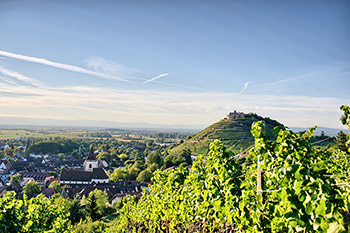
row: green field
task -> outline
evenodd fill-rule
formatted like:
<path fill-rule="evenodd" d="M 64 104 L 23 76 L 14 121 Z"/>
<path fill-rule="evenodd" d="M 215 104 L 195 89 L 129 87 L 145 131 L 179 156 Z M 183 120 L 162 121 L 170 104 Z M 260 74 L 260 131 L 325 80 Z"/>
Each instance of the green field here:
<path fill-rule="evenodd" d="M 64 137 L 68 138 L 79 137 L 84 137 L 81 135 L 87 134 L 87 130 L 77 129 L 61 129 L 41 128 L 0 128 L 0 139 L 5 139 L 26 138 L 49 138 Z"/>

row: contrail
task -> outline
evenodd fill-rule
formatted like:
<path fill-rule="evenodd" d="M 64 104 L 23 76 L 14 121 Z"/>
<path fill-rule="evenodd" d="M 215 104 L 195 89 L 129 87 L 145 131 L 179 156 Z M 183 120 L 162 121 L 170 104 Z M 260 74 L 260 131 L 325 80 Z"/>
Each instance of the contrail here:
<path fill-rule="evenodd" d="M 41 58 L 32 57 L 18 54 L 16 54 L 0 50 L 0 55 L 7 57 L 13 58 L 30 62 L 37 63 L 62 69 L 85 74 L 93 75 L 109 79 L 116 79 L 120 81 L 128 81 L 128 80 L 118 77 L 111 75 L 106 74 L 92 71 L 84 68 L 70 65 L 51 61 Z"/>
<path fill-rule="evenodd" d="M 247 89 L 247 88 L 249 84 L 249 81 L 245 83 L 243 89 L 239 92 L 242 93 Z"/>
<path fill-rule="evenodd" d="M 168 73 L 163 73 L 165 74 L 161 74 L 144 82 L 142 83 L 145 84 L 151 82 L 163 77 L 168 76 Z"/>
<path fill-rule="evenodd" d="M 23 82 L 28 83 L 35 86 L 42 86 L 41 82 L 38 81 L 34 79 L 21 74 L 11 70 L 9 70 L 1 66 L 0 67 L 0 73 L 2 73 L 4 75 L 12 77 Z"/>

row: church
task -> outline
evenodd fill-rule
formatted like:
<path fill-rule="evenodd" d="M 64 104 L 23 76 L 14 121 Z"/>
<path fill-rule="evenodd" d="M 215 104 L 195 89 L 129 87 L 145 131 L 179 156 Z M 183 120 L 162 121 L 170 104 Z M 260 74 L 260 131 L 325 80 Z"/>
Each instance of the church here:
<path fill-rule="evenodd" d="M 70 170 L 62 171 L 61 174 L 60 180 L 60 184 L 65 185 L 63 184 L 72 185 L 78 185 L 88 185 L 94 183 L 109 183 L 109 178 L 104 169 L 103 168 L 102 161 L 98 160 L 95 155 L 93 148 L 91 146 L 90 152 L 87 158 L 84 162 L 84 166 L 83 170 Z"/>

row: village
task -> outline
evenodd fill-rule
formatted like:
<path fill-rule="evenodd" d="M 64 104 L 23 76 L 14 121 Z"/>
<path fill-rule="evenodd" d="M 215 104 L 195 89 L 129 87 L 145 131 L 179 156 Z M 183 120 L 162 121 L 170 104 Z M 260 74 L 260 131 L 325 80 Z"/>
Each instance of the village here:
<path fill-rule="evenodd" d="M 109 199 L 108 203 L 112 206 L 114 202 L 119 200 L 124 197 L 130 195 L 140 198 L 143 189 L 148 189 L 149 182 L 144 182 L 133 180 L 118 181 L 114 182 L 109 179 L 106 169 L 111 169 L 106 161 L 97 159 L 97 157 L 101 152 L 91 148 L 85 159 L 68 156 L 63 159 L 57 154 L 30 154 L 24 158 L 20 152 L 26 149 L 24 146 L 20 146 L 17 154 L 10 158 L 6 157 L 0 161 L 0 197 L 11 191 L 15 191 L 17 196 L 23 196 L 24 188 L 28 182 L 36 182 L 40 187 L 41 192 L 34 193 L 34 197 L 41 193 L 50 198 L 59 191 L 61 195 L 72 199 L 78 196 L 82 198 L 83 196 L 87 197 L 90 192 L 97 189 L 107 193 Z M 0 150 L 4 150 L 11 147 L 8 145 L 1 145 Z M 56 184 L 62 187 L 58 190 L 52 187 Z M 12 177 L 19 177 L 13 180 Z"/>

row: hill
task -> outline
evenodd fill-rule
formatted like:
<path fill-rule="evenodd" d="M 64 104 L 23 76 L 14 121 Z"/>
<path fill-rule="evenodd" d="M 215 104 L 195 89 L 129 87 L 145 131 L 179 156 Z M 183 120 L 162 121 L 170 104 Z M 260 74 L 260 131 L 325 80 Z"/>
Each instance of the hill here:
<path fill-rule="evenodd" d="M 250 113 L 246 114 L 234 111 L 236 112 L 231 113 L 225 118 L 213 124 L 196 134 L 191 137 L 187 137 L 184 142 L 168 149 L 169 154 L 179 154 L 182 150 L 187 149 L 191 150 L 192 154 L 206 154 L 209 147 L 208 146 L 210 143 L 218 139 L 231 151 L 235 153 L 239 153 L 240 151 L 245 149 L 252 145 L 254 142 L 253 138 L 250 132 L 252 123 L 259 121 L 263 121 L 266 127 L 267 133 L 272 136 L 272 129 L 276 126 L 284 126 L 278 122 L 267 117 L 263 117 L 258 115 L 254 113 Z"/>

